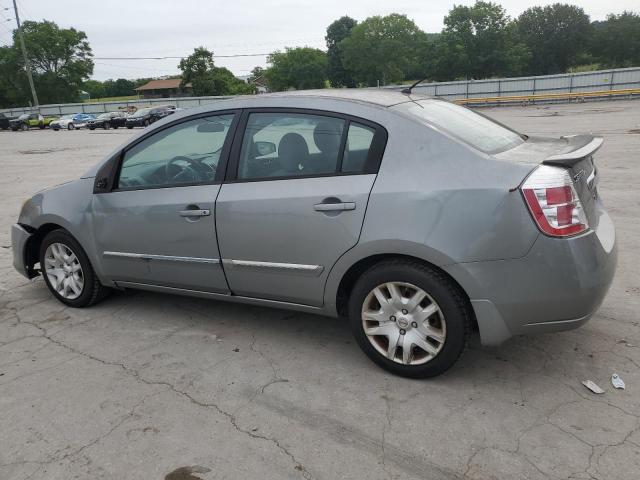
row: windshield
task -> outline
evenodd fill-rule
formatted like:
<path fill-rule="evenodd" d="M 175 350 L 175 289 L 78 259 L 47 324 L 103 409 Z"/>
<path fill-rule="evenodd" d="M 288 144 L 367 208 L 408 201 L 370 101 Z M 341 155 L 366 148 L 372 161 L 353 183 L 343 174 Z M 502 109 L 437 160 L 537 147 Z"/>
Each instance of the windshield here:
<path fill-rule="evenodd" d="M 430 124 L 446 132 L 477 149 L 487 153 L 498 153 L 515 147 L 524 142 L 523 136 L 488 118 L 462 106 L 440 100 L 431 99 L 399 104 L 396 108 L 407 113 L 422 123 Z"/>
<path fill-rule="evenodd" d="M 29 118 L 29 114 L 23 114 L 18 117 L 19 120 L 25 120 Z"/>
<path fill-rule="evenodd" d="M 130 116 L 135 117 L 140 117 L 145 115 L 149 113 L 152 110 L 149 108 L 145 108 L 137 111 L 132 115 Z"/>
<path fill-rule="evenodd" d="M 72 114 L 68 115 L 65 115 L 59 118 L 59 120 L 69 120 L 73 119 L 74 115 Z"/>
<path fill-rule="evenodd" d="M 110 113 L 102 113 L 96 118 L 101 119 L 108 119 L 110 118 L 112 114 Z"/>

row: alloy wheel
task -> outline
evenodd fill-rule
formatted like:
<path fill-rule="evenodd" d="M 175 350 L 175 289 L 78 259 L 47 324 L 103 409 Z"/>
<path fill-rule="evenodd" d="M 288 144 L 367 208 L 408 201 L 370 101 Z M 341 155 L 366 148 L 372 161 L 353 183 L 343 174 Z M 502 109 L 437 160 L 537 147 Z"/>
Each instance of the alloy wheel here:
<path fill-rule="evenodd" d="M 71 300 L 78 298 L 82 293 L 84 285 L 84 277 L 82 268 L 79 260 L 75 253 L 66 245 L 62 243 L 53 243 L 46 248 L 44 259 L 45 263 L 44 270 L 52 288 L 57 294 L 66 299 Z"/>
<path fill-rule="evenodd" d="M 377 352 L 394 362 L 405 365 L 419 365 L 424 364 L 435 358 L 442 349 L 446 339 L 446 323 L 442 310 L 432 297 L 420 288 L 410 283 L 398 282 L 388 282 L 375 287 L 365 298 L 362 308 L 362 323 L 365 335 Z"/>

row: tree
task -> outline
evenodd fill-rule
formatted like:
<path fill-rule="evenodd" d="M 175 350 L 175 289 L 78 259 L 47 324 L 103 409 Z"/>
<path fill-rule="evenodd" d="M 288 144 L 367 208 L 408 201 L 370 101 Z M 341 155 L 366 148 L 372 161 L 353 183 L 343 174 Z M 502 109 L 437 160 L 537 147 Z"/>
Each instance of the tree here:
<path fill-rule="evenodd" d="M 113 97 L 124 96 L 130 96 L 136 93 L 134 89 L 135 85 L 133 81 L 122 78 L 118 78 L 113 84 L 112 89 L 109 96 L 115 96 Z"/>
<path fill-rule="evenodd" d="M 589 17 L 582 8 L 572 5 L 557 3 L 546 7 L 532 7 L 521 14 L 517 20 L 517 29 L 519 36 L 531 51 L 532 58 L 527 73 L 538 75 L 544 74 L 565 73 L 569 67 L 578 63 L 576 60 L 587 50 L 592 31 Z"/>
<path fill-rule="evenodd" d="M 184 86 L 191 83 L 194 95 L 199 96 L 228 95 L 255 93 L 255 88 L 238 79 L 227 69 L 223 67 L 216 67 L 214 61 L 212 52 L 203 47 L 194 48 L 194 53 L 180 61 L 178 67 L 182 70 L 181 85 Z"/>
<path fill-rule="evenodd" d="M 209 80 L 213 86 L 212 95 L 243 95 L 256 93 L 255 87 L 235 77 L 231 71 L 223 67 L 216 67 L 209 73 Z"/>
<path fill-rule="evenodd" d="M 95 80 L 88 80 L 83 83 L 82 88 L 84 90 L 88 93 L 91 99 L 98 99 L 106 97 L 106 90 L 103 82 Z"/>
<path fill-rule="evenodd" d="M 326 53 L 318 49 L 307 47 L 286 48 L 285 52 L 276 51 L 270 54 L 267 61 L 270 65 L 265 74 L 270 90 L 275 91 L 280 91 L 292 89 L 305 89 L 324 88 L 328 79 L 327 74 L 327 58 Z"/>
<path fill-rule="evenodd" d="M 607 17 L 606 21 L 602 22 L 594 22 L 594 34 L 592 46 L 593 53 L 599 62 L 606 67 L 628 67 L 640 65 L 640 15 L 626 11 L 619 15 L 612 14 Z"/>
<path fill-rule="evenodd" d="M 194 48 L 194 53 L 181 60 L 178 66 L 182 72 L 181 86 L 183 87 L 191 82 L 192 85 L 194 96 L 202 96 L 213 95 L 214 88 L 211 82 L 210 73 L 215 66 L 212 52 L 203 47 Z"/>
<path fill-rule="evenodd" d="M 254 82 L 258 80 L 264 79 L 264 78 L 266 71 L 263 67 L 259 66 L 256 66 L 251 70 L 249 80 L 250 82 Z"/>
<path fill-rule="evenodd" d="M 445 27 L 436 47 L 436 69 L 438 78 L 448 80 L 455 78 L 486 78 L 497 76 L 517 75 L 525 68 L 529 58 L 528 48 L 517 40 L 515 29 L 503 6 L 489 2 L 477 1 L 473 6 L 455 6 L 444 19 Z"/>
<path fill-rule="evenodd" d="M 341 42 L 350 36 L 353 27 L 357 25 L 357 21 L 347 16 L 344 16 L 329 25 L 325 38 L 327 47 L 328 67 L 328 77 L 330 82 L 333 87 L 356 87 L 355 81 L 349 72 L 345 68 L 342 61 L 342 54 L 340 46 Z"/>
<path fill-rule="evenodd" d="M 31 98 L 26 74 L 24 68 L 19 60 L 20 52 L 16 49 L 10 46 L 2 46 L 0 49 L 0 106 L 4 107 L 21 106 L 28 105 Z"/>
<path fill-rule="evenodd" d="M 82 84 L 93 72 L 92 52 L 85 33 L 72 28 L 66 29 L 59 28 L 55 23 L 46 20 L 41 22 L 25 21 L 22 26 L 29 62 L 34 73 L 34 81 L 40 102 L 44 104 L 76 101 Z M 18 35 L 16 29 L 13 40 L 13 48 L 18 50 Z M 24 64 L 19 56 L 20 67 L 24 70 Z"/>
<path fill-rule="evenodd" d="M 415 23 L 404 15 L 394 14 L 382 17 L 378 16 L 370 17 L 352 28 L 351 35 L 343 40 L 338 44 L 342 54 L 342 61 L 344 66 L 353 76 L 356 82 L 374 87 L 378 82 L 382 84 L 401 82 L 409 71 L 415 70 L 415 66 L 424 64 L 426 50 L 429 44 L 426 34 L 419 29 Z"/>

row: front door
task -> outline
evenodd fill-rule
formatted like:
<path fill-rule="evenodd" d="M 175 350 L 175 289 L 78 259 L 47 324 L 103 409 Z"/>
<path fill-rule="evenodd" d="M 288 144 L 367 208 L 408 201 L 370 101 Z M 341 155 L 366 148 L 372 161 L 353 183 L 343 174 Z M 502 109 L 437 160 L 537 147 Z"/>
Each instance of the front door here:
<path fill-rule="evenodd" d="M 94 194 L 92 206 L 95 240 L 105 273 L 111 280 L 220 293 L 229 293 L 221 264 L 216 236 L 215 201 L 220 189 L 218 166 L 224 159 L 229 148 L 234 113 L 191 119 L 161 130 L 125 150 L 113 192 Z"/>
<path fill-rule="evenodd" d="M 231 180 L 223 183 L 216 205 L 216 221 L 221 255 L 231 291 L 236 295 L 277 300 L 316 306 L 322 305 L 324 286 L 330 270 L 339 257 L 357 243 L 363 222 L 369 195 L 376 177 L 377 166 L 368 155 L 377 129 L 341 117 L 322 114 L 254 111 L 246 115 L 244 135 L 239 146 L 234 146 L 234 159 L 230 168 Z M 372 155 L 382 155 L 379 147 Z"/>

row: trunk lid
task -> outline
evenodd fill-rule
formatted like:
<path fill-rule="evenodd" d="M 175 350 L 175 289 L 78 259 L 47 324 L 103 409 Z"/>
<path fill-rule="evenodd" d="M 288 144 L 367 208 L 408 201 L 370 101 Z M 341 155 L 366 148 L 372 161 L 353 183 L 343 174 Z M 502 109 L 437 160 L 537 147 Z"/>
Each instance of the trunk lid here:
<path fill-rule="evenodd" d="M 534 167 L 541 164 L 560 167 L 568 169 L 573 180 L 576 191 L 579 197 L 591 228 L 595 230 L 598 220 L 597 209 L 598 195 L 597 191 L 598 173 L 594 162 L 593 155 L 603 144 L 603 138 L 590 135 L 574 135 L 557 138 L 529 137 L 526 142 L 514 148 L 495 155 L 497 159 L 518 163 L 530 165 Z"/>

